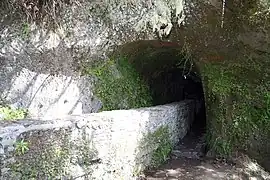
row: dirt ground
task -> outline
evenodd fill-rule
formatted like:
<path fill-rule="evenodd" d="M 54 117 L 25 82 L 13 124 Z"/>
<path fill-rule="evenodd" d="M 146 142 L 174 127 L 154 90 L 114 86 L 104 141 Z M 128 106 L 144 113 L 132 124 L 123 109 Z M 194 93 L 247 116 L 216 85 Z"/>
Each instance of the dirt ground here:
<path fill-rule="evenodd" d="M 259 165 L 256 162 L 245 155 L 241 155 L 237 158 L 229 162 L 224 160 L 211 158 L 205 154 L 204 149 L 204 140 L 203 136 L 204 132 L 203 126 L 199 123 L 194 125 L 192 129 L 183 140 L 181 140 L 177 147 L 173 150 L 169 160 L 162 166 L 157 169 L 146 171 L 140 179 L 143 180 L 270 180 L 270 174 L 267 172 Z"/>
<path fill-rule="evenodd" d="M 216 160 L 206 159 L 202 159 L 202 160 L 190 158 L 183 157 L 176 159 L 171 159 L 164 165 L 158 169 L 146 172 L 142 179 L 149 180 L 270 180 L 270 175 L 266 172 L 257 164 L 253 162 L 247 157 L 243 157 L 235 163 L 229 163 Z"/>

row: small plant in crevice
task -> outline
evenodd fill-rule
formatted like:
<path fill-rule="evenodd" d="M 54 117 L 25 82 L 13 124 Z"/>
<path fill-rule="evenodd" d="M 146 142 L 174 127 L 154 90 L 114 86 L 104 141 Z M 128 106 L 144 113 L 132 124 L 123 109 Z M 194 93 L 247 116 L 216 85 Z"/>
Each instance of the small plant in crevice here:
<path fill-rule="evenodd" d="M 2 120 L 9 120 L 22 119 L 26 117 L 28 113 L 29 112 L 25 109 L 16 109 L 9 107 L 11 106 L 6 106 L 0 105 L 0 115 Z"/>
<path fill-rule="evenodd" d="M 183 57 L 179 59 L 181 60 L 175 65 L 179 68 L 182 68 L 183 69 L 182 74 L 182 76 L 186 76 L 190 74 L 192 71 L 192 70 L 194 67 L 193 61 L 191 53 L 190 46 L 187 42 L 185 42 L 182 49 L 181 50 L 179 56 L 180 58 L 181 56 Z"/>
<path fill-rule="evenodd" d="M 172 150 L 172 146 L 170 142 L 166 141 L 162 141 L 164 142 L 160 142 L 160 144 L 158 148 L 157 148 L 153 154 L 153 161 L 155 165 L 155 166 L 160 165 L 168 160 L 168 157 Z"/>
<path fill-rule="evenodd" d="M 30 25 L 27 23 L 23 23 L 22 26 L 22 38 L 24 39 L 28 38 L 28 37 L 30 33 Z"/>
<path fill-rule="evenodd" d="M 221 156 L 227 157 L 231 155 L 232 148 L 230 142 L 226 140 L 220 139 L 222 138 L 217 138 L 213 144 L 213 145 L 215 152 L 219 152 L 217 153 Z"/>
<path fill-rule="evenodd" d="M 154 151 L 152 155 L 152 166 L 156 167 L 162 164 L 167 161 L 170 153 L 171 153 L 172 149 L 172 144 L 169 136 L 169 132 L 168 127 L 161 127 L 152 134 L 150 134 L 150 138 L 149 136 L 150 141 L 154 142 L 158 144 L 158 146 Z"/>
<path fill-rule="evenodd" d="M 22 155 L 26 153 L 29 149 L 29 143 L 24 141 L 24 139 L 21 140 L 17 142 L 16 141 L 15 150 L 17 155 Z"/>

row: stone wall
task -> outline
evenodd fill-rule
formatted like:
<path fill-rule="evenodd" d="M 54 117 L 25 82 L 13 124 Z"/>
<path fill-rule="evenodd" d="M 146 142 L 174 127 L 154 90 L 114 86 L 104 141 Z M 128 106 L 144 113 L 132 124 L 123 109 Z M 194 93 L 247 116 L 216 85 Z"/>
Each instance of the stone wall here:
<path fill-rule="evenodd" d="M 0 162 L 1 168 L 0 175 L 0 179 L 6 180 L 19 179 L 48 179 L 46 178 L 61 179 L 135 179 L 145 167 L 158 165 L 163 159 L 163 155 L 167 155 L 170 150 L 187 132 L 194 117 L 194 105 L 192 100 L 169 104 L 154 107 L 126 110 L 122 110 L 106 111 L 98 113 L 79 115 L 71 115 L 61 119 L 45 120 L 27 119 L 13 122 L 7 121 L 0 121 Z"/>

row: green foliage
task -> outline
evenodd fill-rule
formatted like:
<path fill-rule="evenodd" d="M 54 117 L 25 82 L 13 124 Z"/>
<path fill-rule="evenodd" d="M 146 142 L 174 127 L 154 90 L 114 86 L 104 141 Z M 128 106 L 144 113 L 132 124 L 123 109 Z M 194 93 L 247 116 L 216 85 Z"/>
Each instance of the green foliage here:
<path fill-rule="evenodd" d="M 102 110 L 126 109 L 144 107 L 152 105 L 152 100 L 151 95 L 149 91 L 149 88 L 132 66 L 128 62 L 127 58 L 123 57 L 118 58 L 110 60 L 102 64 L 93 65 L 92 67 L 87 67 L 84 71 L 85 74 L 93 75 L 98 78 L 96 84 L 94 92 L 96 96 L 101 100 L 103 105 Z"/>
<path fill-rule="evenodd" d="M 20 119 L 24 119 L 27 115 L 27 110 L 23 109 L 12 109 L 11 107 L 7 106 L 1 106 L 0 104 L 0 114 L 4 116 L 3 120 L 9 120 Z"/>
<path fill-rule="evenodd" d="M 263 106 L 261 107 L 252 108 L 246 109 L 246 114 L 249 114 L 250 119 L 253 124 L 250 124 L 254 127 L 254 131 L 255 129 L 257 134 L 258 133 L 262 136 L 268 136 L 266 137 L 270 138 L 270 92 L 266 92 L 265 94 L 264 92 Z"/>
<path fill-rule="evenodd" d="M 267 77 L 261 76 L 263 72 L 261 68 L 257 65 L 252 65 L 246 61 L 239 63 L 236 61 L 233 62 L 216 64 L 205 64 L 202 69 L 202 73 L 204 77 L 208 97 L 207 98 L 208 119 L 211 121 L 208 124 L 208 143 L 213 150 L 218 154 L 222 156 L 229 156 L 234 150 L 254 151 L 258 151 L 257 155 L 261 153 L 266 148 L 260 145 L 263 141 L 254 143 L 254 139 L 259 133 L 261 137 L 270 138 L 270 123 L 269 112 L 270 106 L 269 93 L 267 90 Z M 258 143 L 256 148 L 253 146 L 251 150 L 251 145 Z"/>
<path fill-rule="evenodd" d="M 44 131 L 41 136 L 42 131 L 37 132 L 33 131 L 31 134 L 27 134 L 27 142 L 23 141 L 17 143 L 17 148 L 16 152 L 18 152 L 14 158 L 15 162 L 10 164 L 9 166 L 11 170 L 10 174 L 19 174 L 20 179 L 26 180 L 33 179 L 60 179 L 58 178 L 66 175 L 66 167 L 70 160 L 70 153 L 69 155 L 70 148 L 69 143 L 68 134 L 61 134 L 66 130 L 60 130 L 53 133 L 49 131 Z M 55 139 L 60 140 L 61 141 L 55 141 Z M 29 144 L 31 144 L 31 148 L 29 148 Z"/>
<path fill-rule="evenodd" d="M 153 168 L 157 167 L 161 165 L 166 161 L 167 161 L 171 152 L 172 148 L 172 142 L 170 138 L 170 134 L 168 126 L 161 126 L 153 132 L 149 132 L 145 134 L 142 140 L 139 144 L 138 150 L 137 161 L 133 174 L 135 176 L 139 176 L 142 172 L 144 170 L 148 168 Z M 146 152 L 144 151 L 151 152 L 151 156 L 150 163 L 145 166 L 146 164 L 142 163 L 141 159 L 142 158 L 140 157 L 145 155 L 140 153 L 142 152 Z"/>
<path fill-rule="evenodd" d="M 65 179 L 74 179 L 74 175 L 68 170 L 72 164 L 79 164 L 81 170 L 85 172 L 85 178 L 90 179 L 95 166 L 94 164 L 98 164 L 100 162 L 96 160 L 97 154 L 97 150 L 92 143 L 92 139 L 89 139 L 85 131 L 82 132 L 81 139 L 76 141 L 69 141 L 73 136 L 71 131 L 67 131 L 65 128 L 61 128 L 58 130 L 32 131 L 26 134 L 24 132 L 24 137 L 31 146 L 31 148 L 27 147 L 30 145 L 24 141 L 18 142 L 18 151 L 20 153 L 16 153 L 14 157 L 14 161 L 7 163 L 6 167 L 10 168 L 8 179 L 20 179 L 24 180 L 35 179 L 46 179 L 50 180 L 67 178 Z M 28 152 L 26 153 L 21 153 L 23 150 Z"/>
<path fill-rule="evenodd" d="M 48 147 L 48 149 L 44 149 L 41 151 L 35 152 L 35 153 L 29 151 L 28 156 L 24 157 L 19 157 L 22 158 L 22 159 L 12 166 L 13 172 L 14 173 L 18 172 L 22 172 L 22 179 L 29 179 L 31 178 L 36 179 L 41 176 L 41 177 L 45 177 L 49 179 L 54 179 L 57 177 L 65 174 L 65 169 L 66 163 L 69 157 L 67 148 L 57 147 Z M 23 154 L 19 154 L 17 155 L 21 155 Z"/>
<path fill-rule="evenodd" d="M 25 39 L 29 36 L 30 30 L 29 24 L 27 23 L 23 23 L 22 26 L 22 38 Z"/>
<path fill-rule="evenodd" d="M 225 157 L 230 155 L 232 150 L 231 143 L 228 141 L 221 138 L 217 138 L 213 143 L 214 150 L 216 153 L 217 151 L 219 155 L 224 156 L 225 156 Z"/>
<path fill-rule="evenodd" d="M 154 143 L 158 144 L 157 148 L 155 150 L 152 155 L 152 166 L 156 167 L 168 160 L 168 157 L 171 152 L 172 148 L 171 140 L 170 139 L 168 127 L 166 127 L 162 126 L 153 133 L 149 134 L 147 137 L 149 143 Z"/>
<path fill-rule="evenodd" d="M 215 65 L 210 65 L 206 64 L 205 67 L 204 72 L 206 73 L 204 74 L 209 80 L 209 87 L 215 94 L 226 95 L 230 93 L 233 88 L 234 77 L 228 72 L 223 69 L 219 66 Z"/>
<path fill-rule="evenodd" d="M 153 165 L 158 166 L 162 164 L 163 163 L 168 160 L 168 156 L 170 155 L 172 149 L 172 145 L 170 140 L 168 128 L 164 127 L 161 127 L 152 135 L 154 139 L 154 141 L 158 142 L 159 144 L 158 148 L 154 151 L 152 158 L 152 161 Z"/>
<path fill-rule="evenodd" d="M 24 142 L 23 138 L 22 140 L 21 140 L 16 143 L 16 148 L 15 146 L 16 152 L 18 155 L 22 155 L 26 153 L 29 149 L 29 145 L 28 142 Z"/>

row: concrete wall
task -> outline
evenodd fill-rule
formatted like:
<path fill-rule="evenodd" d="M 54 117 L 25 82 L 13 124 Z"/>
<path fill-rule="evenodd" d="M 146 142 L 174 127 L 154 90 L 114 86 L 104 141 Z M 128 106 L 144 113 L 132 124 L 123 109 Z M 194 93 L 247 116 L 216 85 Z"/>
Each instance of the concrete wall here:
<path fill-rule="evenodd" d="M 145 167 L 155 165 L 164 151 L 168 151 L 164 145 L 171 145 L 170 149 L 186 134 L 190 125 L 191 121 L 193 121 L 194 107 L 193 101 L 182 101 L 184 102 L 175 103 L 153 107 L 128 110 L 117 110 L 91 114 L 67 116 L 61 119 L 43 120 L 31 119 L 27 119 L 15 122 L 5 121 L 0 121 L 0 162 L 1 168 L 0 175 L 0 179 L 4 180 L 21 179 L 45 179 L 49 178 L 58 179 L 58 178 L 77 179 L 134 179 Z"/>

